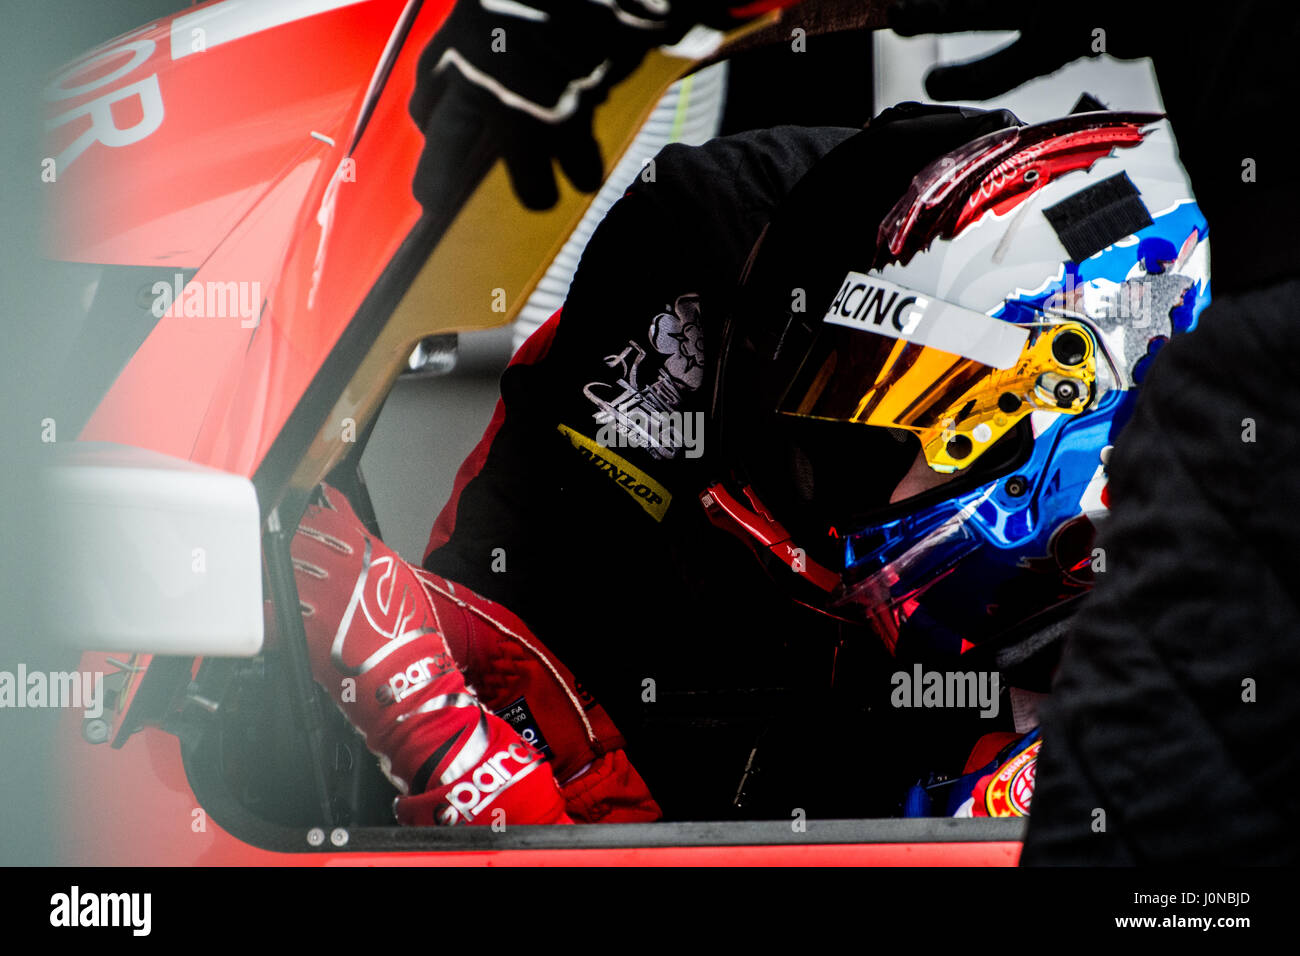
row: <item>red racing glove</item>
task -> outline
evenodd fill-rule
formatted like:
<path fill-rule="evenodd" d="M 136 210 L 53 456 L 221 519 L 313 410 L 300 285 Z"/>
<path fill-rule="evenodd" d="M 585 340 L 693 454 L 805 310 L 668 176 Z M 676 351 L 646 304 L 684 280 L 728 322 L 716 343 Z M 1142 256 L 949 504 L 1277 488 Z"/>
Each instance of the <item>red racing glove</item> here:
<path fill-rule="evenodd" d="M 656 820 L 660 811 L 622 751 L 623 740 L 598 704 L 582 697 L 573 678 L 510 612 L 433 575 L 413 568 L 366 531 L 341 494 L 324 486 L 326 506 L 310 505 L 291 547 L 314 676 L 364 738 L 397 790 L 396 817 L 403 824 L 491 823 L 501 819 L 518 824 Z M 561 794 L 555 772 L 566 782 Z"/>
<path fill-rule="evenodd" d="M 327 488 L 327 507 L 310 506 L 295 535 L 292 552 L 314 679 L 325 688 L 380 761 L 381 768 L 398 790 L 397 815 L 403 822 L 491 823 L 498 808 L 511 823 L 571 823 L 548 763 L 503 720 L 487 712 L 468 687 L 445 641 L 438 617 L 411 568 L 381 542 L 369 535 L 340 493 Z"/>

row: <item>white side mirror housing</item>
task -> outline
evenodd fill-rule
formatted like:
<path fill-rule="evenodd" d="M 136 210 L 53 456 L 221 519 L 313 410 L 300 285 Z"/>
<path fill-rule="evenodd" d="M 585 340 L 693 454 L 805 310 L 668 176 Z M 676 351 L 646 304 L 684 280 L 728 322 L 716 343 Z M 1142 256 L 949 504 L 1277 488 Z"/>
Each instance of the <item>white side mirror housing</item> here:
<path fill-rule="evenodd" d="M 151 451 L 117 444 L 77 442 L 60 451 L 60 460 L 48 469 L 45 487 L 49 531 L 43 559 L 48 587 L 42 594 L 50 635 L 71 648 L 191 656 L 252 656 L 262 649 L 263 629 L 260 515 L 256 492 L 250 480 Z"/>

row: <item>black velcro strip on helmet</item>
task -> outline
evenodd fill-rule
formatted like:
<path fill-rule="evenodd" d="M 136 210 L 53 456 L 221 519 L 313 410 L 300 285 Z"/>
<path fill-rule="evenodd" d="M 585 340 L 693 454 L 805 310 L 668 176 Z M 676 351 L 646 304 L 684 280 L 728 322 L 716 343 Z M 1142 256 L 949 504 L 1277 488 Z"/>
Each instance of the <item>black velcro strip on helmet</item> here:
<path fill-rule="evenodd" d="M 1080 191 L 1043 211 L 1073 261 L 1078 264 L 1116 242 L 1152 224 L 1153 220 L 1138 191 L 1125 172 L 1121 172 Z"/>

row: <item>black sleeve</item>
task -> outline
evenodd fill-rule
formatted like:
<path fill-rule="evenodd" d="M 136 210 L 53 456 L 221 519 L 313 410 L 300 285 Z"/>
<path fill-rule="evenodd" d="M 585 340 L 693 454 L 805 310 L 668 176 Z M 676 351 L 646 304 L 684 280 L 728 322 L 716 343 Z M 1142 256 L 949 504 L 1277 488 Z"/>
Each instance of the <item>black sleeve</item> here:
<path fill-rule="evenodd" d="M 1212 231 L 1214 291 L 1242 290 L 1300 275 L 1300 239 L 1294 225 L 1300 214 L 1300 193 L 1294 173 L 1294 105 L 1300 97 L 1300 77 L 1292 62 L 1300 42 L 1300 7 L 1261 0 L 1241 0 L 1216 6 L 1212 29 L 1196 17 L 1173 23 L 1126 16 L 1126 28 L 1140 35 L 1137 41 L 1152 58 L 1165 107 L 1179 145 L 1179 154 Z"/>

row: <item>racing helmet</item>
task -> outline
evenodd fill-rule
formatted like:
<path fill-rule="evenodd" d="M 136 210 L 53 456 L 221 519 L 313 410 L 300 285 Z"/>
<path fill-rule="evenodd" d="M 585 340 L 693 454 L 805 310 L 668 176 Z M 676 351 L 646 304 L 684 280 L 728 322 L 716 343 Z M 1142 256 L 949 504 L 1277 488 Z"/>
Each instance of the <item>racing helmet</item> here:
<path fill-rule="evenodd" d="M 1096 111 L 1026 127 L 1010 114 L 910 106 L 874 122 L 830 153 L 799 183 L 755 247 L 725 333 L 714 395 L 713 424 L 722 467 L 700 498 L 711 521 L 745 540 L 796 599 L 834 617 L 870 625 L 893 654 L 957 655 L 1043 620 L 1088 590 L 1105 557 L 1093 546 L 1094 526 L 1107 510 L 1106 461 L 1154 354 L 1172 336 L 1192 329 L 1209 298 L 1208 229 L 1177 159 L 1169 126 L 1159 114 Z"/>

